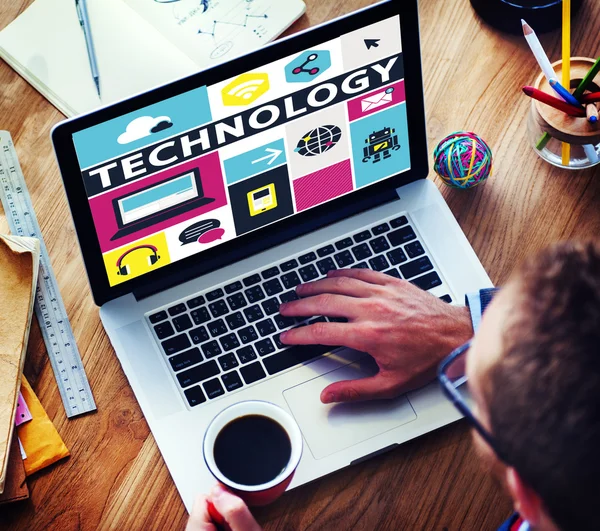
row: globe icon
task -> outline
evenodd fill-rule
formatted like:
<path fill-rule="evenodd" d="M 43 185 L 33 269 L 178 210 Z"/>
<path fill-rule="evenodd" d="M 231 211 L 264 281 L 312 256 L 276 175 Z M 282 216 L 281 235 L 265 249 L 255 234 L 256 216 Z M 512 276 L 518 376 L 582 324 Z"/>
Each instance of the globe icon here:
<path fill-rule="evenodd" d="M 341 129 L 337 126 L 333 125 L 324 125 L 316 128 L 303 135 L 303 136 L 298 142 L 295 151 L 303 156 L 315 156 L 323 153 L 333 148 L 340 139 L 342 135 Z"/>

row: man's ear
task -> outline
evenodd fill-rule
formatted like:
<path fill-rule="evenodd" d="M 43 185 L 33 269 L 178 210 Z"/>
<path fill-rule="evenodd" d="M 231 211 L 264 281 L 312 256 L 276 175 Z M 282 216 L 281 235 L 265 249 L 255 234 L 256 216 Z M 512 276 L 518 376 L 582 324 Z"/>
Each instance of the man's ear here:
<path fill-rule="evenodd" d="M 505 475 L 506 477 L 506 484 L 513 500 L 515 509 L 520 515 L 524 519 L 534 528 L 539 525 L 543 515 L 543 504 L 541 499 L 536 492 L 527 485 L 521 478 L 516 470 L 512 467 L 507 467 Z"/>

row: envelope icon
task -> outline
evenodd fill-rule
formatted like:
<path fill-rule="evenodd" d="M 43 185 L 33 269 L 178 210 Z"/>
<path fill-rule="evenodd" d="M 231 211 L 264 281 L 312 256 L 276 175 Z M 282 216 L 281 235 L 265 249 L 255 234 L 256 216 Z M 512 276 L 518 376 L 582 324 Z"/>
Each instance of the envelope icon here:
<path fill-rule="evenodd" d="M 384 106 L 393 103 L 393 94 L 383 91 L 367 97 L 361 100 L 361 108 L 362 112 L 364 112 Z"/>

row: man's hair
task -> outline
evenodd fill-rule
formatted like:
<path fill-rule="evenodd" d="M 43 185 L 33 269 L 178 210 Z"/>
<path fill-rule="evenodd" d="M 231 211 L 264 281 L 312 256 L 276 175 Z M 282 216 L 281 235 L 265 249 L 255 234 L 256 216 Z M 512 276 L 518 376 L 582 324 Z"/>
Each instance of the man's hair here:
<path fill-rule="evenodd" d="M 513 285 L 519 293 L 514 314 L 503 333 L 503 356 L 489 371 L 490 388 L 486 393 L 492 432 L 509 465 L 514 466 L 523 481 L 539 495 L 553 521 L 564 531 L 598 529 L 598 504 L 600 500 L 600 242 L 555 244 L 524 264 L 515 275 Z"/>

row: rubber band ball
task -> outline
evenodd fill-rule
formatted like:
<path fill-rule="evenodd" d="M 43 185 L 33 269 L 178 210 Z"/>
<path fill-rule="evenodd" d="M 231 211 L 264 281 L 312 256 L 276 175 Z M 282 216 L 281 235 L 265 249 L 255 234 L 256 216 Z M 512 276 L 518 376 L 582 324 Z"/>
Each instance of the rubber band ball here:
<path fill-rule="evenodd" d="M 434 151 L 434 171 L 438 174 L 445 184 L 451 187 L 463 189 L 471 188 L 482 183 L 491 175 L 493 170 L 492 151 L 485 141 L 475 133 L 469 132 L 455 132 L 442 139 Z"/>

